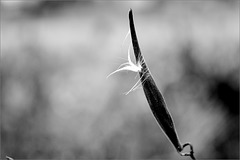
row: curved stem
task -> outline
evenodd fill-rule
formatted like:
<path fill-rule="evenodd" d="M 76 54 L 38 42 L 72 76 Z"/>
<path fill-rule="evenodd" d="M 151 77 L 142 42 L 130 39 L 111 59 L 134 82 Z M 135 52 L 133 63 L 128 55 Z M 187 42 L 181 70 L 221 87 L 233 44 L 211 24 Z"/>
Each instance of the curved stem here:
<path fill-rule="evenodd" d="M 195 156 L 194 158 L 194 153 L 192 144 L 191 144 L 188 142 L 184 144 L 183 143 L 182 150 L 187 146 L 190 146 L 190 152 L 189 153 L 185 152 L 186 153 L 180 153 L 181 156 L 189 156 L 194 160 L 196 160 Z"/>

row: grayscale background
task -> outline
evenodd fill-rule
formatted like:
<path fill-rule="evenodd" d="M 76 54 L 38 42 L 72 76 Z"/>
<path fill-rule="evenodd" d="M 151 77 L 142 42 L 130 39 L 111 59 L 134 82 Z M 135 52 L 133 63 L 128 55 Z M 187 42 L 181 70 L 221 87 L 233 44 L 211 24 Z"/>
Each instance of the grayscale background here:
<path fill-rule="evenodd" d="M 1 158 L 9 156 L 15 159 L 182 159 L 190 159 L 180 156 L 160 128 L 153 117 L 141 87 L 127 95 L 123 95 L 138 81 L 137 73 L 127 72 L 117 73 L 106 79 L 107 75 L 115 70 L 118 66 L 126 61 L 128 48 L 131 43 L 129 37 L 124 41 L 125 36 L 129 30 L 128 17 L 129 8 L 133 9 L 135 25 L 141 49 L 157 85 L 163 94 L 175 123 L 176 129 L 181 142 L 191 142 L 194 147 L 196 159 L 230 159 L 239 158 L 239 19 L 239 8 L 240 2 L 236 0 L 176 1 L 74 1 L 35 1 L 25 0 L 9 1 L 1 0 L 1 59 L 0 63 L 1 77 L 1 114 L 0 118 L 1 132 Z M 133 52 L 131 48 L 131 56 L 134 62 Z"/>

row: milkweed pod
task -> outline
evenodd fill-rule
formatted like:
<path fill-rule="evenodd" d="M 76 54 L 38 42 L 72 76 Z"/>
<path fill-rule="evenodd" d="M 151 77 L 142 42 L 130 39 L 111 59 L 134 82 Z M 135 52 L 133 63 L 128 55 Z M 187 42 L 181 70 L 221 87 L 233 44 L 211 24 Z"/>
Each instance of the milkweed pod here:
<path fill-rule="evenodd" d="M 132 11 L 130 8 L 129 14 L 129 18 L 130 30 L 132 41 L 133 48 L 137 64 L 141 64 L 142 70 L 139 72 L 144 92 L 145 95 L 152 112 L 158 123 L 177 151 L 183 156 L 189 156 L 193 159 L 195 159 L 193 155 L 193 148 L 191 144 L 187 143 L 182 146 L 179 140 L 177 133 L 175 129 L 174 123 L 171 115 L 167 108 L 167 106 L 164 99 L 162 94 L 161 93 L 158 89 L 151 74 L 141 53 L 140 47 L 139 46 L 137 37 L 134 24 Z M 189 144 L 191 150 L 190 153 L 181 153 L 182 149 Z"/>

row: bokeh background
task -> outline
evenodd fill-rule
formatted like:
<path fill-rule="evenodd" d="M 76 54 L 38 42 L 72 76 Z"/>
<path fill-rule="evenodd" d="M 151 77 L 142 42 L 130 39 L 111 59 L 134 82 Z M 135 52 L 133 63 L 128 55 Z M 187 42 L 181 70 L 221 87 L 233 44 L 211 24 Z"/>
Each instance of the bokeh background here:
<path fill-rule="evenodd" d="M 195 155 L 199 160 L 205 158 L 212 159 L 239 158 L 239 19 L 239 0 L 177 1 L 116 1 L 112 2 L 104 1 L 32 1 L 28 0 L 18 1 L 1 1 L 1 6 L 1 109 L 1 159 L 7 155 L 16 159 L 189 159 L 178 154 L 157 124 L 153 117 L 146 100 L 141 87 L 127 95 L 123 95 L 137 82 L 136 73 L 122 72 L 114 75 L 107 79 L 107 75 L 113 71 L 121 64 L 126 61 L 128 47 L 131 43 L 130 38 L 124 39 L 129 30 L 128 17 L 129 8 L 133 9 L 136 28 L 140 45 L 142 52 L 158 86 L 164 95 L 175 124 L 181 142 L 190 142 L 194 145 Z"/>

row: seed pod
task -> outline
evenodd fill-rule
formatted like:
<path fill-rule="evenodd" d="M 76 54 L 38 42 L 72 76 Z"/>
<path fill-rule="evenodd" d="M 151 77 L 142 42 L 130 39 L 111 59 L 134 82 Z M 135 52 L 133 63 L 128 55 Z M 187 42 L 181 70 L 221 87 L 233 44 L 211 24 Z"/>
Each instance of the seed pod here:
<path fill-rule="evenodd" d="M 173 120 L 168 110 L 164 99 L 162 95 L 158 89 L 151 74 L 141 53 L 134 25 L 132 10 L 130 8 L 129 15 L 130 31 L 131 35 L 133 48 L 135 57 L 136 59 L 136 63 L 140 63 L 141 65 L 141 71 L 139 71 L 140 76 L 144 92 L 147 100 L 152 112 L 158 123 L 159 124 L 166 135 L 170 140 L 178 152 L 183 156 L 191 156 L 192 159 L 195 159 L 193 155 L 193 148 L 191 144 L 187 143 L 182 146 L 179 140 L 177 133 L 175 129 Z M 189 144 L 191 150 L 190 153 L 181 153 L 182 149 Z"/>

